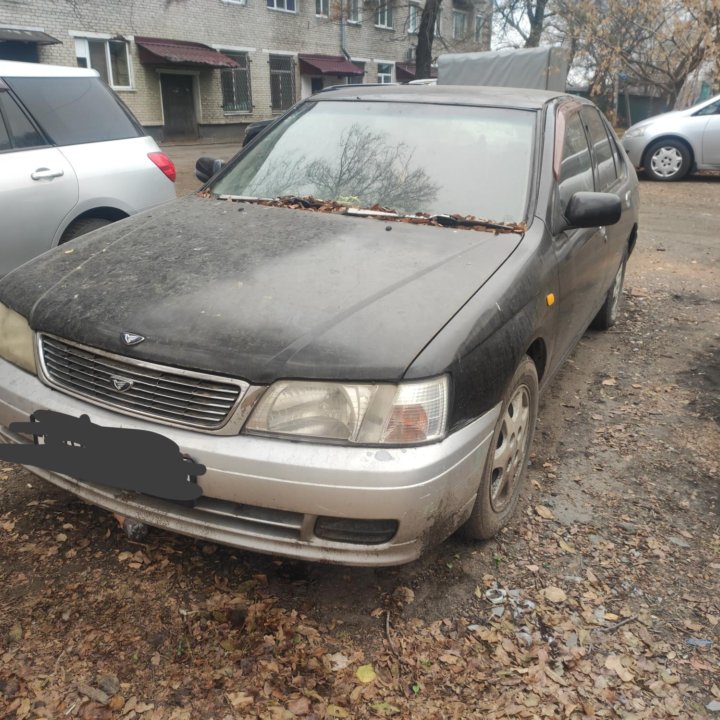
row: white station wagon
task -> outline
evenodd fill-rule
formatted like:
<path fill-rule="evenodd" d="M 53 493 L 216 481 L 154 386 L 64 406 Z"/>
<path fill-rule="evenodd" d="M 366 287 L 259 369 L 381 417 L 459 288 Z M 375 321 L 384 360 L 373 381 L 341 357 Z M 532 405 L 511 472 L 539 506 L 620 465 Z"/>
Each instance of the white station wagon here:
<path fill-rule="evenodd" d="M 0 256 L 0 277 L 35 256 L 63 242 L 152 206 L 172 200 L 176 197 L 174 165 L 94 70 L 5 61 L 0 61 Z"/>

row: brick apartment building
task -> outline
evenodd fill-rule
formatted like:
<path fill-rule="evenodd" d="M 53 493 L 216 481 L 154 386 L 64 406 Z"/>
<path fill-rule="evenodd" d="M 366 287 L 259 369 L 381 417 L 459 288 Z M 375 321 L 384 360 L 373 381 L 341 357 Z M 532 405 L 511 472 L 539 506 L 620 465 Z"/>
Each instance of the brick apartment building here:
<path fill-rule="evenodd" d="M 405 81 L 414 78 L 414 55 L 422 5 L 408 0 L 0 0 L 0 59 L 92 67 L 100 73 L 138 117 L 148 133 L 161 140 L 198 137 L 209 140 L 239 140 L 247 124 L 283 112 L 295 102 L 326 86 L 337 84 Z M 450 0 L 441 13 L 433 52 L 484 50 L 490 47 L 492 0 Z"/>

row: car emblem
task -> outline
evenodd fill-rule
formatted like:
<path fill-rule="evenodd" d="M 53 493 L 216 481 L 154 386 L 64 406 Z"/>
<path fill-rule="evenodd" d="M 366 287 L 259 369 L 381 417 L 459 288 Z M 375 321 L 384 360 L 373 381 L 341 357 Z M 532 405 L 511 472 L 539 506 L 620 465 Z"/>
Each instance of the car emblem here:
<path fill-rule="evenodd" d="M 124 343 L 129 346 L 137 345 L 145 340 L 144 336 L 133 333 L 127 332 L 122 332 L 122 338 Z"/>
<path fill-rule="evenodd" d="M 110 378 L 115 389 L 120 392 L 124 392 L 133 387 L 134 383 L 132 380 L 119 376 L 114 375 Z"/>

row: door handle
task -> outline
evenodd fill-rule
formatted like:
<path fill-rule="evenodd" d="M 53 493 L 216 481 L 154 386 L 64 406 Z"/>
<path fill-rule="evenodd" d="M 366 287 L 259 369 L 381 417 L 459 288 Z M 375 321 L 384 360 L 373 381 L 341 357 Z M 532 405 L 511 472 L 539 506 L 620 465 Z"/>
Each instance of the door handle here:
<path fill-rule="evenodd" d="M 64 171 L 62 169 L 56 170 L 52 170 L 48 168 L 43 167 L 41 168 L 37 168 L 35 172 L 31 173 L 31 178 L 36 181 L 43 180 L 50 180 L 64 175 Z"/>

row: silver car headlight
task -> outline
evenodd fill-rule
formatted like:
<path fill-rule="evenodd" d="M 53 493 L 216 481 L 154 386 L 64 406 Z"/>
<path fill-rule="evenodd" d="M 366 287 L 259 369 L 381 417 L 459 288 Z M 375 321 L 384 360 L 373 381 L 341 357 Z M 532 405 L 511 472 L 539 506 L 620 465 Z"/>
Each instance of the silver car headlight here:
<path fill-rule="evenodd" d="M 646 132 L 649 126 L 647 125 L 643 125 L 639 126 L 635 126 L 630 128 L 624 133 L 623 138 L 629 138 L 642 137 Z"/>
<path fill-rule="evenodd" d="M 0 357 L 31 373 L 36 373 L 33 333 L 26 319 L 21 315 L 0 303 Z"/>
<path fill-rule="evenodd" d="M 365 384 L 307 381 L 279 381 L 270 386 L 256 406 L 244 429 L 248 433 L 335 441 L 350 444 L 365 444 L 412 445 L 438 440 L 445 435 L 448 411 L 449 383 L 446 375 L 429 380 L 397 384 Z"/>

